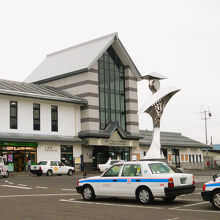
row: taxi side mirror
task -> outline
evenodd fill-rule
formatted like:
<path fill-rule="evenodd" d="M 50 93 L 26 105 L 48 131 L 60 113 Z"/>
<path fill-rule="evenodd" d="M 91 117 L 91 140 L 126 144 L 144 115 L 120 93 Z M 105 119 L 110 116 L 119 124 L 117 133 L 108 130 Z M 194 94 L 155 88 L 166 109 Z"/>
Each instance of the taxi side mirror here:
<path fill-rule="evenodd" d="M 217 177 L 217 175 L 213 175 L 213 179 L 214 183 Z"/>
<path fill-rule="evenodd" d="M 220 174 L 215 174 L 213 177 L 213 178 L 214 183 L 219 176 L 220 178 Z"/>
<path fill-rule="evenodd" d="M 84 178 L 88 177 L 87 176 L 86 172 L 84 172 L 83 175 Z"/>

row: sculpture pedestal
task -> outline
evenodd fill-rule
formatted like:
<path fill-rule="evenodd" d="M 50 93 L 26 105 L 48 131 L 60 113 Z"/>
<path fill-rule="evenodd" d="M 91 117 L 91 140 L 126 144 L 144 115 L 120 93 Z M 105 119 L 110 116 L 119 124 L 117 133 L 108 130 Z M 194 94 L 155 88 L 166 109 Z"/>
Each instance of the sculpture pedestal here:
<path fill-rule="evenodd" d="M 168 164 L 168 163 L 167 159 L 163 158 L 165 159 L 145 159 L 145 158 L 140 161 L 158 161 L 163 162 Z"/>
<path fill-rule="evenodd" d="M 146 157 L 145 155 L 144 159 L 149 159 L 149 160 L 153 159 L 157 160 L 162 159 L 164 159 L 164 157 L 161 146 L 160 141 L 160 128 L 158 127 L 154 127 L 153 134 L 153 139 L 150 147 L 148 151 Z"/>

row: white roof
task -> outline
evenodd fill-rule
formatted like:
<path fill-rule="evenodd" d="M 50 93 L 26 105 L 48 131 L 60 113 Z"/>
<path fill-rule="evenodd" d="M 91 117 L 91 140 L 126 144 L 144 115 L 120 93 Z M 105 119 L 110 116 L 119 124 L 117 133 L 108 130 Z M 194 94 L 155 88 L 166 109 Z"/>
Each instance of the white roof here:
<path fill-rule="evenodd" d="M 141 79 L 145 79 L 150 80 L 148 79 L 154 78 L 162 80 L 163 79 L 167 79 L 167 77 L 161 74 L 156 72 L 157 71 L 155 71 L 151 72 L 151 73 L 141 77 Z"/>
<path fill-rule="evenodd" d="M 111 44 L 118 54 L 120 58 L 123 56 L 121 59 L 124 65 L 129 65 L 138 78 L 140 74 L 136 67 L 123 46 L 118 38 L 118 33 L 114 33 L 109 35 L 86 42 L 54 53 L 49 54 L 43 62 L 27 77 L 25 81 L 30 83 L 34 82 L 38 82 L 49 81 L 58 78 L 62 78 L 62 77 L 86 71 L 92 68 L 97 61 L 108 48 Z"/>

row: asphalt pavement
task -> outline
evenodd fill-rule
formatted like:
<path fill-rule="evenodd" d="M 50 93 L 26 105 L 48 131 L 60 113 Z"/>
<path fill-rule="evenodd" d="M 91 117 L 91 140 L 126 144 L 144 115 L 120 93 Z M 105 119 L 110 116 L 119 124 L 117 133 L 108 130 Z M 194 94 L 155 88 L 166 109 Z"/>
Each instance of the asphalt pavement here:
<path fill-rule="evenodd" d="M 103 198 L 99 198 L 92 202 L 87 202 L 83 200 L 81 196 L 76 192 L 75 187 L 78 179 L 82 177 L 82 173 L 71 176 L 66 175 L 49 177 L 45 176 L 38 177 L 33 175 L 17 176 L 18 175 L 10 176 L 8 179 L 0 178 L 0 219 L 5 220 L 13 219 L 18 220 L 46 219 L 61 220 L 75 219 L 79 220 L 102 219 L 116 219 L 151 219 L 178 220 L 193 219 L 205 220 L 210 219 L 215 220 L 220 219 L 220 211 L 214 209 L 209 202 L 203 201 L 200 194 L 203 183 L 210 180 L 214 174 L 218 173 L 218 171 L 191 171 L 195 175 L 196 183 L 196 189 L 194 193 L 177 197 L 175 201 L 168 203 L 161 199 L 157 199 L 150 205 L 138 205 L 134 199 Z M 98 174 L 93 173 L 87 175 L 89 176 Z"/>

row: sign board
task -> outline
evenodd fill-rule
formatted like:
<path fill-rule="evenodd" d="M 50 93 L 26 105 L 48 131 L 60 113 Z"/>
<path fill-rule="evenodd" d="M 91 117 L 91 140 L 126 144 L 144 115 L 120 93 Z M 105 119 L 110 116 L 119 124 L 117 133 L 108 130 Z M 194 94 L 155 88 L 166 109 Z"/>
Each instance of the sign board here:
<path fill-rule="evenodd" d="M 79 157 L 75 157 L 75 164 L 81 164 L 81 158 Z"/>
<path fill-rule="evenodd" d="M 0 142 L 0 146 L 8 146 L 23 147 L 38 147 L 38 143 L 34 142 Z"/>
<path fill-rule="evenodd" d="M 88 145 L 104 146 L 108 146 L 127 147 L 138 147 L 139 145 L 139 141 L 137 140 L 130 140 L 121 138 L 121 137 L 116 130 L 111 136 L 110 138 L 87 138 L 86 140 L 88 143 Z"/>
<path fill-rule="evenodd" d="M 45 146 L 45 151 L 46 151 L 49 152 L 47 151 L 52 152 L 57 152 L 57 149 L 52 146 Z"/>

